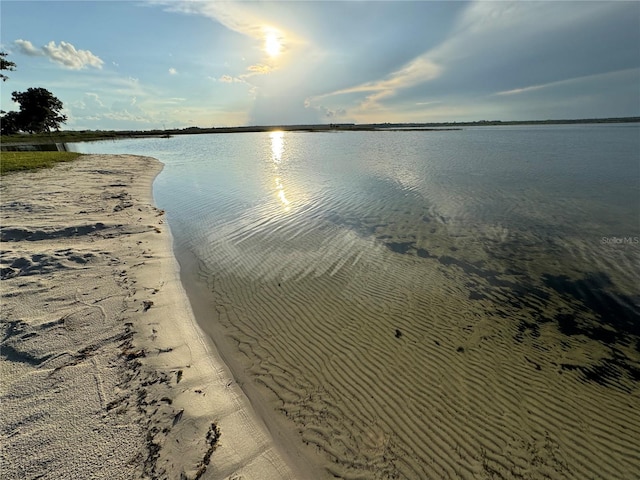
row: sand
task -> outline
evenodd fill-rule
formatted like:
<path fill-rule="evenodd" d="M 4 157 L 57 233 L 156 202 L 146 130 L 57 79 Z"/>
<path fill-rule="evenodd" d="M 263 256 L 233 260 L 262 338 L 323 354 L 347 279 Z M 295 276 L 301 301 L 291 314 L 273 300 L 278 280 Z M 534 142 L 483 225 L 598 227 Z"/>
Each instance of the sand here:
<path fill-rule="evenodd" d="M 474 237 L 456 237 L 459 250 L 453 250 L 443 222 L 422 220 L 424 231 L 411 238 L 419 227 L 410 220 L 428 218 L 429 211 L 395 212 L 386 225 L 375 214 L 349 217 L 349 229 L 290 215 L 276 223 L 261 204 L 236 220 L 206 225 L 190 247 L 195 253 L 192 259 L 178 251 L 190 297 L 201 297 L 192 303 L 203 329 L 209 334 L 253 403 L 262 406 L 269 429 L 295 435 L 310 463 L 319 463 L 325 472 L 311 478 L 374 479 L 637 479 L 640 471 L 640 351 L 633 319 L 633 304 L 622 295 L 611 297 L 590 277 L 561 277 L 572 269 L 551 263 L 525 242 L 501 243 L 499 253 L 517 259 L 528 256 L 529 274 L 505 270 L 489 255 L 482 261 L 480 243 Z M 577 292 L 598 296 L 602 318 L 584 306 Z M 215 208 L 202 201 L 193 211 Z"/>
<path fill-rule="evenodd" d="M 32 478 L 46 479 L 205 478 L 280 479 L 295 478 L 285 456 L 254 411 L 210 341 L 198 327 L 179 278 L 179 268 L 172 252 L 172 238 L 162 212 L 153 206 L 151 184 L 163 167 L 159 161 L 147 157 L 93 155 L 50 169 L 4 176 L 0 190 L 2 214 L 2 279 L 0 283 L 2 297 L 0 385 L 0 475 L 4 480 Z"/>

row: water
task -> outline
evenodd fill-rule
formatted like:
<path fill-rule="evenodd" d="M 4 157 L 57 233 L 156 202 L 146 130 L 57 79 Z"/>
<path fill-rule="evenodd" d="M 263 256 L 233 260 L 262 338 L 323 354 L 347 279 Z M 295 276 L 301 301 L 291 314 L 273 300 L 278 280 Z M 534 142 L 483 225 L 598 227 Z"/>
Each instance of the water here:
<path fill-rule="evenodd" d="M 640 423 L 635 412 L 640 406 L 640 128 L 636 124 L 497 127 L 470 128 L 459 131 L 306 133 L 284 132 L 207 135 L 76 144 L 77 150 L 101 153 L 131 153 L 155 156 L 167 165 L 153 187 L 157 206 L 166 210 L 181 264 L 189 267 L 185 279 L 201 300 L 198 316 L 237 378 L 274 427 L 301 444 L 304 454 L 338 478 L 482 478 L 490 475 L 565 478 L 629 478 L 640 469 Z"/>

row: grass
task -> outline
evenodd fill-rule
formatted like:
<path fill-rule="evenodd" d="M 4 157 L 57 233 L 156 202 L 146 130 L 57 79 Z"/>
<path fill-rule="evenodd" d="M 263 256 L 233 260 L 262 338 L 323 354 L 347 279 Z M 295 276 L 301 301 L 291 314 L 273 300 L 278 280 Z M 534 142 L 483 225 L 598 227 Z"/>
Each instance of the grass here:
<path fill-rule="evenodd" d="M 68 162 L 77 158 L 82 154 L 74 152 L 30 152 L 0 152 L 0 175 L 4 175 L 10 172 L 30 170 L 45 168 L 49 168 L 60 162 Z"/>

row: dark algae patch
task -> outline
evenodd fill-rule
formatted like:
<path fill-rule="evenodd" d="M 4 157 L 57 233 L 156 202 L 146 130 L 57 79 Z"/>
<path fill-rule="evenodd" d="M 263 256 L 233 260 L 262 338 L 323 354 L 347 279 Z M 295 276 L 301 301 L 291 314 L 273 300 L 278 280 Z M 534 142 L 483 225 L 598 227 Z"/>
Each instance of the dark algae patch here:
<path fill-rule="evenodd" d="M 619 380 L 626 374 L 632 381 L 636 382 L 640 381 L 640 368 L 630 364 L 628 359 L 623 353 L 616 349 L 612 349 L 612 358 L 606 358 L 595 364 L 586 366 L 563 363 L 559 365 L 563 371 L 578 371 L 584 380 L 594 382 L 605 387 L 610 387 L 614 386 L 628 393 L 632 393 L 632 389 L 625 385 L 621 384 Z"/>
<path fill-rule="evenodd" d="M 448 219 L 425 209 L 418 211 L 399 205 L 391 216 L 379 218 L 374 213 L 368 216 L 332 214 L 326 218 L 332 223 L 349 228 L 362 237 L 372 237 L 391 252 L 425 262 L 424 268 L 443 269 L 456 279 L 464 278 L 468 300 L 476 306 L 480 317 L 504 320 L 513 328 L 512 338 L 515 343 L 544 351 L 550 348 L 543 342 L 556 342 L 562 351 L 585 347 L 584 342 L 592 341 L 606 348 L 593 359 L 574 365 L 562 360 L 543 362 L 530 361 L 536 370 L 555 368 L 561 373 L 565 371 L 577 372 L 581 380 L 628 391 L 632 382 L 640 381 L 640 365 L 632 351 L 640 352 L 640 296 L 634 297 L 621 293 L 605 272 L 582 270 L 565 260 L 565 247 L 554 240 L 554 235 L 533 235 L 529 232 L 510 231 L 507 237 L 498 239 L 481 234 L 470 236 L 467 230 L 462 235 L 450 229 Z M 556 341 L 543 333 L 543 328 L 555 327 L 560 336 Z M 371 197 L 372 212 L 380 199 Z M 416 233 L 412 226 L 417 225 L 421 233 Z M 457 353 L 465 352 L 461 346 Z"/>
<path fill-rule="evenodd" d="M 414 246 L 414 242 L 388 242 L 384 245 L 395 253 L 406 254 L 408 253 L 410 249 Z"/>
<path fill-rule="evenodd" d="M 554 276 L 546 274 L 542 276 L 544 284 L 554 290 L 563 297 L 578 302 L 578 308 L 583 311 L 592 311 L 598 318 L 599 324 L 586 324 L 578 321 L 576 315 L 564 314 L 557 318 L 562 333 L 569 335 L 583 334 L 590 338 L 609 344 L 615 342 L 627 344 L 640 337 L 640 312 L 638 306 L 638 301 L 621 294 L 613 294 L 608 290 L 613 286 L 610 278 L 604 273 L 588 274 L 584 279 L 572 280 L 563 275 Z"/>
<path fill-rule="evenodd" d="M 542 279 L 545 285 L 552 289 L 564 299 L 573 304 L 574 311 L 570 313 L 559 313 L 554 318 L 561 333 L 567 336 L 577 336 L 581 335 L 605 345 L 609 348 L 610 355 L 590 365 L 577 365 L 565 363 L 560 364 L 561 370 L 578 371 L 584 380 L 594 382 L 606 387 L 616 387 L 631 393 L 630 388 L 621 382 L 622 378 L 635 382 L 640 381 L 640 365 L 624 353 L 620 347 L 631 347 L 640 353 L 640 315 L 637 299 L 611 291 L 613 286 L 609 277 L 602 272 L 587 274 L 584 278 L 573 280 L 564 275 L 543 275 Z"/>
<path fill-rule="evenodd" d="M 504 272 L 487 267 L 484 261 L 470 261 L 449 255 L 434 256 L 425 249 L 418 248 L 415 242 L 390 242 L 379 237 L 392 252 L 434 260 L 446 268 L 461 271 L 470 281 L 465 284 L 469 290 L 468 300 L 492 300 L 496 306 L 494 314 L 513 321 L 516 332 L 512 339 L 519 344 L 528 340 L 539 347 L 541 324 L 554 323 L 561 334 L 570 337 L 583 336 L 607 347 L 609 354 L 586 365 L 560 364 L 561 371 L 577 371 L 583 381 L 594 382 L 602 386 L 630 392 L 629 381 L 636 382 L 640 380 L 640 364 L 622 351 L 628 346 L 640 352 L 640 300 L 617 292 L 609 276 L 601 272 L 591 272 L 578 279 L 572 279 L 565 275 L 555 275 L 547 273 L 535 277 L 511 267 Z M 536 370 L 541 370 L 544 366 L 535 363 Z M 464 351 L 461 347 L 458 352 Z"/>

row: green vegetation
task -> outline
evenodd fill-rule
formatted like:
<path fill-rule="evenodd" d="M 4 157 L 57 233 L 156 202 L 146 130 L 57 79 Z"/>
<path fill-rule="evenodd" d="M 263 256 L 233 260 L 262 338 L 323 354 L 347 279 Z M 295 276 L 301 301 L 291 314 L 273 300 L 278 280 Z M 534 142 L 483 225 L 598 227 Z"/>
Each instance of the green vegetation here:
<path fill-rule="evenodd" d="M 15 67 L 16 67 L 15 63 L 6 59 L 7 53 L 3 51 L 0 51 L 0 70 L 13 71 L 15 71 Z M 5 75 L 0 73 L 0 78 L 3 82 L 6 81 L 9 77 Z"/>
<path fill-rule="evenodd" d="M 7 112 L 0 110 L 0 115 L 3 119 L 0 123 L 0 135 L 11 135 L 21 132 L 36 133 L 49 132 L 53 129 L 59 131 L 60 125 L 66 123 L 68 117 L 62 114 L 63 103 L 50 92 L 44 88 L 29 88 L 24 92 L 12 92 L 12 100 L 20 105 L 20 110 Z M 0 50 L 0 71 L 15 71 L 16 64 L 6 59 L 8 54 Z M 0 72 L 0 79 L 4 82 L 10 77 Z"/>
<path fill-rule="evenodd" d="M 61 113 L 64 104 L 50 92 L 43 88 L 30 88 L 23 92 L 12 92 L 12 100 L 20 105 L 20 110 L 8 112 L 3 116 L 1 128 L 2 134 L 13 134 L 21 131 L 31 133 L 37 133 L 48 132 L 59 129 L 60 125 L 67 121 L 67 117 Z"/>
<path fill-rule="evenodd" d="M 0 175 L 4 175 L 10 172 L 29 170 L 44 168 L 49 168 L 60 162 L 68 162 L 77 158 L 82 154 L 73 152 L 0 152 Z"/>

